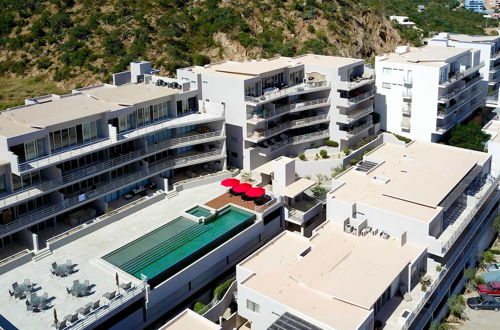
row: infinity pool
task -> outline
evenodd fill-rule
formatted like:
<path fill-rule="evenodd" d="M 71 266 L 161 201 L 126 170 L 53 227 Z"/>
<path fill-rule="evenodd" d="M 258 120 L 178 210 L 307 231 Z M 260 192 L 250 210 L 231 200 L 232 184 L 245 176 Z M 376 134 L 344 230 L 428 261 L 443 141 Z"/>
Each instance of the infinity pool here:
<path fill-rule="evenodd" d="M 207 218 L 206 223 L 198 223 L 184 217 L 177 218 L 165 225 L 106 255 L 103 259 L 136 277 L 141 279 L 141 274 L 147 275 L 148 280 L 157 278 L 155 282 L 161 282 L 231 238 L 249 226 L 255 218 L 254 214 L 232 206 L 226 206 L 216 214 Z"/>

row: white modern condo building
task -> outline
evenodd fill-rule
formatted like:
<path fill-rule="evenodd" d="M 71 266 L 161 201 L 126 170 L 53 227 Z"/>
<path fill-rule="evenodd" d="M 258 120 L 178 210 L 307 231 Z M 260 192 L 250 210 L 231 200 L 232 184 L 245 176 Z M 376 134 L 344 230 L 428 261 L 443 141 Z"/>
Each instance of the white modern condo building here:
<path fill-rule="evenodd" d="M 154 75 L 148 62 L 133 62 L 130 71 L 114 75 L 114 85 L 103 85 L 78 89 L 67 95 L 48 95 L 27 100 L 25 105 L 1 111 L 0 119 L 0 248 L 18 240 L 31 240 L 32 235 L 62 223 L 73 225 L 86 221 L 113 208 L 132 191 L 143 191 L 148 186 L 168 190 L 174 179 L 185 178 L 186 170 L 196 174 L 198 169 L 211 172 L 225 168 L 225 153 L 224 114 L 222 109 L 198 108 L 198 91 L 188 84 Z M 35 240 L 26 243 L 36 249 L 45 243 Z"/>
<path fill-rule="evenodd" d="M 451 47 L 466 49 L 471 49 L 471 48 L 480 50 L 480 61 L 484 62 L 484 66 L 480 70 L 483 80 L 481 87 L 487 92 L 486 105 L 492 107 L 497 107 L 498 103 L 498 93 L 500 77 L 500 36 L 478 35 L 448 34 L 450 33 L 440 33 L 428 41 L 428 45 L 432 46 Z"/>
<path fill-rule="evenodd" d="M 315 55 L 304 55 L 292 58 L 283 57 L 243 62 L 226 61 L 207 65 L 203 67 L 193 67 L 177 70 L 178 79 L 191 82 L 200 92 L 201 104 L 208 106 L 212 104 L 221 105 L 225 108 L 228 156 L 228 164 L 239 168 L 252 169 L 280 156 L 299 153 L 315 144 L 320 145 L 325 139 L 337 140 L 341 148 L 348 147 L 360 139 L 368 135 L 373 128 L 372 114 L 373 110 L 374 78 L 371 69 L 367 68 L 362 60 L 357 59 Z"/>
<path fill-rule="evenodd" d="M 237 266 L 238 298 L 238 313 L 251 322 L 252 329 L 287 329 L 291 325 L 306 329 L 423 329 L 428 327 L 432 320 L 439 320 L 446 312 L 446 300 L 464 288 L 463 270 L 475 266 L 477 256 L 495 237 L 491 224 L 498 212 L 498 177 L 491 175 L 491 156 L 484 153 L 430 143 L 414 141 L 408 144 L 386 143 L 364 156 L 363 160 L 332 180 L 332 188 L 327 197 L 327 221 L 315 229 L 310 239 L 295 233 L 286 231 Z"/>
<path fill-rule="evenodd" d="M 455 125 L 461 122 L 471 115 L 473 111 L 485 104 L 485 91 L 480 85 L 482 78 L 479 70 L 485 65 L 480 59 L 480 51 L 475 49 L 427 46 L 416 48 L 401 46 L 392 53 L 376 56 L 375 61 L 377 95 L 375 99 L 375 108 L 381 117 L 381 128 L 416 140 L 436 142 Z"/>

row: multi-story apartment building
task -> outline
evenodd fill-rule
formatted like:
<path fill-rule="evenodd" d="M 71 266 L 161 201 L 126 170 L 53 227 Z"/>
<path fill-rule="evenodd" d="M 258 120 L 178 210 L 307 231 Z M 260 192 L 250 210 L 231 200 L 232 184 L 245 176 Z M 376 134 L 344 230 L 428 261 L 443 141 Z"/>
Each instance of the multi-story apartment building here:
<path fill-rule="evenodd" d="M 198 108 L 198 91 L 187 84 L 153 75 L 148 62 L 131 63 L 131 71 L 115 75 L 115 85 L 103 85 L 79 89 L 68 95 L 49 95 L 27 100 L 25 105 L 5 110 L 0 115 L 0 157 L 2 161 L 0 176 L 1 199 L 0 248 L 17 239 L 27 231 L 37 233 L 46 228 L 62 223 L 73 225 L 102 213 L 111 208 L 133 189 L 150 185 L 166 190 L 173 181 L 190 173 L 196 174 L 198 169 L 211 172 L 225 168 L 226 155 L 223 110 Z M 34 242 L 34 250 L 38 248 L 44 242 Z"/>
<path fill-rule="evenodd" d="M 482 12 L 484 8 L 484 0 L 465 0 L 464 7 L 467 9 L 472 10 L 478 12 Z"/>
<path fill-rule="evenodd" d="M 451 47 L 466 49 L 470 49 L 472 48 L 480 50 L 480 61 L 484 63 L 484 65 L 479 71 L 482 76 L 483 81 L 480 84 L 487 94 L 486 101 L 486 105 L 492 107 L 496 108 L 498 104 L 498 93 L 500 77 L 500 36 L 496 36 L 480 35 L 476 36 L 457 34 L 439 33 L 438 35 L 428 41 L 428 45 L 432 46 Z"/>
<path fill-rule="evenodd" d="M 372 114 L 373 110 L 374 80 L 371 70 L 366 68 L 362 60 L 329 56 L 305 55 L 292 58 L 284 57 L 243 62 L 228 61 L 207 65 L 203 67 L 193 67 L 177 70 L 178 78 L 198 86 L 200 103 L 208 107 L 214 104 L 223 106 L 225 110 L 228 154 L 228 164 L 245 169 L 252 169 L 280 156 L 288 154 L 297 154 L 313 144 L 319 144 L 326 139 L 336 140 L 342 148 L 347 147 L 369 134 L 373 126 Z"/>
<path fill-rule="evenodd" d="M 375 108 L 381 117 L 381 128 L 413 139 L 436 142 L 455 125 L 461 122 L 471 115 L 473 111 L 485 104 L 485 92 L 480 86 L 482 78 L 479 70 L 485 65 L 480 60 L 480 51 L 476 50 L 445 47 L 426 46 L 418 48 L 412 48 L 405 46 L 399 46 L 394 53 L 376 56 L 376 78 L 377 94 L 375 98 Z"/>
<path fill-rule="evenodd" d="M 490 10 L 499 9 L 500 7 L 500 0 L 485 0 L 484 3 L 484 5 L 485 9 Z"/>
<path fill-rule="evenodd" d="M 491 223 L 498 213 L 499 194 L 498 187 L 499 178 L 491 175 L 491 156 L 483 153 L 436 144 L 415 141 L 406 145 L 389 143 L 384 144 L 365 156 L 361 162 L 333 179 L 331 191 L 327 195 L 327 222 L 316 229 L 310 239 L 289 232 L 283 233 L 237 266 L 238 296 L 238 313 L 250 321 L 253 329 L 280 329 L 288 323 L 302 324 L 310 329 L 370 329 L 382 326 L 388 329 L 425 329 L 433 319 L 438 320 L 446 313 L 446 300 L 464 287 L 463 269 L 474 267 L 476 255 L 495 238 Z"/>

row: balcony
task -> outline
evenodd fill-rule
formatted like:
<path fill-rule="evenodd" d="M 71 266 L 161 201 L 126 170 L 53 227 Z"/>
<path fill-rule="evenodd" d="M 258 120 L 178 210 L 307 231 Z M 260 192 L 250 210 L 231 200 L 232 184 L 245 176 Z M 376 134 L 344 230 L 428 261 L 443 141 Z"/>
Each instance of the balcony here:
<path fill-rule="evenodd" d="M 446 87 L 455 82 L 472 73 L 477 71 L 484 66 L 484 62 L 480 62 L 479 64 L 463 71 L 457 74 L 451 76 L 446 80 L 439 84 L 440 87 Z"/>
<path fill-rule="evenodd" d="M 401 122 L 401 127 L 403 131 L 409 131 L 411 127 L 411 122 L 410 117 L 403 117 L 402 121 Z"/>
<path fill-rule="evenodd" d="M 370 119 L 366 122 L 358 126 L 353 127 L 346 130 L 341 130 L 340 133 L 340 137 L 346 139 L 353 137 L 370 128 L 374 125 L 372 123 L 372 119 L 370 116 Z"/>
<path fill-rule="evenodd" d="M 436 131 L 437 133 L 442 134 L 446 133 L 449 130 L 457 123 L 454 122 L 450 122 L 445 124 L 439 125 L 437 126 Z"/>
<path fill-rule="evenodd" d="M 125 176 L 104 184 L 91 191 L 72 198 L 65 199 L 58 203 L 47 205 L 21 217 L 7 224 L 0 226 L 0 238 L 5 236 L 13 232 L 23 229 L 47 219 L 68 211 L 73 208 L 89 202 L 116 190 L 126 187 L 138 181 L 149 178 L 167 170 L 203 163 L 209 161 L 217 160 L 227 157 L 221 150 L 214 151 L 187 156 L 172 158 L 153 163 L 147 168 L 132 174 Z"/>
<path fill-rule="evenodd" d="M 80 170 L 52 180 L 48 180 L 23 190 L 15 192 L 0 199 L 0 209 L 47 193 L 51 191 L 56 190 L 80 180 L 106 172 L 115 167 L 139 160 L 145 157 L 159 152 L 165 150 L 191 145 L 199 144 L 219 140 L 225 138 L 222 131 L 215 131 L 213 132 L 184 136 L 159 142 L 136 151 L 131 152 Z"/>
<path fill-rule="evenodd" d="M 440 97 L 439 100 L 440 103 L 444 103 L 448 101 L 455 96 L 460 94 L 468 88 L 477 83 L 483 78 L 479 75 L 468 82 L 463 86 L 452 91 Z"/>
<path fill-rule="evenodd" d="M 300 200 L 295 202 L 293 206 L 286 206 L 285 216 L 286 220 L 301 225 L 320 213 L 322 208 L 322 201 L 318 200 Z"/>
<path fill-rule="evenodd" d="M 352 90 L 363 86 L 368 84 L 372 84 L 375 82 L 375 78 L 373 74 L 368 74 L 370 75 L 364 75 L 360 77 L 354 78 L 353 80 L 349 81 L 341 81 L 340 84 L 340 89 L 345 90 Z"/>
<path fill-rule="evenodd" d="M 373 89 L 369 91 L 368 91 L 354 97 L 350 98 L 342 98 L 340 99 L 341 103 L 341 105 L 344 104 L 348 106 L 350 106 L 359 103 L 368 99 L 374 96 L 375 91 Z"/>
<path fill-rule="evenodd" d="M 374 109 L 373 104 L 369 106 L 361 109 L 357 109 L 353 111 L 348 111 L 343 113 L 341 112 L 338 117 L 337 120 L 339 122 L 348 124 L 352 122 L 362 118 L 370 114 L 374 111 Z"/>
<path fill-rule="evenodd" d="M 307 101 L 293 103 L 286 105 L 270 110 L 263 110 L 259 113 L 247 113 L 247 121 L 250 123 L 256 124 L 265 120 L 268 120 L 290 112 L 291 113 L 307 110 L 318 107 L 327 106 L 330 104 L 328 98 L 322 98 L 318 99 Z"/>
<path fill-rule="evenodd" d="M 468 102 L 482 93 L 482 89 L 471 90 L 471 94 L 472 95 L 461 98 L 457 103 L 450 107 L 444 110 L 440 109 L 438 110 L 437 114 L 437 118 L 442 119 L 443 119 L 453 113 L 464 105 L 468 103 Z"/>
<path fill-rule="evenodd" d="M 308 93 L 321 90 L 330 89 L 330 84 L 324 80 L 323 82 L 309 83 L 303 83 L 295 86 L 282 89 L 278 89 L 274 91 L 265 94 L 258 97 L 249 96 L 245 96 L 245 101 L 255 104 L 258 104 L 267 102 L 291 95 Z"/>
<path fill-rule="evenodd" d="M 283 132 L 287 130 L 322 123 L 329 121 L 328 115 L 319 115 L 316 116 L 300 119 L 295 120 L 283 123 L 270 129 L 265 130 L 261 131 L 254 131 L 248 134 L 248 140 L 256 143 L 262 140 L 273 136 Z"/>
<path fill-rule="evenodd" d="M 413 78 L 411 75 L 410 77 L 406 76 L 404 77 L 403 78 L 403 84 L 406 86 L 411 86 L 413 83 Z"/>
<path fill-rule="evenodd" d="M 404 92 L 402 96 L 404 101 L 409 102 L 411 102 L 412 98 L 412 94 L 411 91 L 409 92 Z"/>
<path fill-rule="evenodd" d="M 402 107 L 402 112 L 403 116 L 411 116 L 411 106 L 409 105 L 407 105 Z"/>
<path fill-rule="evenodd" d="M 259 153 L 263 154 L 263 156 L 269 157 L 276 153 L 276 152 L 284 150 L 287 146 L 292 145 L 296 145 L 328 138 L 329 136 L 329 129 L 320 131 L 306 134 L 304 134 L 290 137 L 286 136 L 282 140 L 275 142 L 269 141 L 265 141 L 265 146 L 259 146 L 258 149 Z"/>

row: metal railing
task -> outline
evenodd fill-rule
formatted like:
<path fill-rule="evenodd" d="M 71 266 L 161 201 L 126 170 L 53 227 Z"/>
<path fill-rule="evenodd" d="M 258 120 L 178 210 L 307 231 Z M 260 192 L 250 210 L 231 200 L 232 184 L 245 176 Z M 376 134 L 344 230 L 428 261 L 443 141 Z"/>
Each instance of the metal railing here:
<path fill-rule="evenodd" d="M 411 114 L 411 106 L 409 107 L 404 107 L 403 105 L 402 109 L 402 113 L 403 115 L 407 115 L 410 116 Z"/>
<path fill-rule="evenodd" d="M 61 188 L 83 178 L 102 173 L 120 165 L 137 160 L 149 154 L 153 154 L 166 149 L 174 147 L 176 148 L 185 145 L 190 145 L 207 142 L 215 138 L 223 137 L 222 131 L 216 131 L 205 133 L 170 139 L 162 141 L 139 150 L 128 153 L 103 162 L 93 166 L 85 168 L 55 179 L 46 181 L 30 187 L 26 190 L 15 192 L 0 199 L 0 207 L 4 207 L 10 205 L 44 194 L 51 190 Z"/>
<path fill-rule="evenodd" d="M 469 96 L 464 98 L 460 101 L 452 106 L 443 111 L 444 110 L 438 110 L 437 116 L 440 118 L 443 118 L 449 115 L 455 111 L 480 94 L 481 94 L 482 90 L 478 89 L 477 91 L 472 91 L 473 94 Z"/>
<path fill-rule="evenodd" d="M 107 304 L 100 307 L 96 310 L 92 312 L 88 315 L 81 319 L 76 323 L 69 326 L 68 329 L 88 329 L 95 328 L 95 323 L 97 322 L 105 316 L 108 315 L 117 309 L 141 294 L 144 295 L 146 288 L 142 287 L 135 286 L 125 292 L 121 293 Z"/>
<path fill-rule="evenodd" d="M 372 105 L 370 106 L 362 109 L 358 109 L 350 112 L 346 112 L 345 115 L 347 118 L 347 122 L 349 122 L 354 121 L 363 117 L 373 112 L 374 110 L 374 106 Z"/>
<path fill-rule="evenodd" d="M 348 137 L 354 136 L 355 135 L 368 128 L 372 126 L 372 122 L 371 120 L 359 126 L 353 128 L 347 131 L 346 132 Z"/>
<path fill-rule="evenodd" d="M 255 211 L 261 213 L 263 212 L 269 207 L 275 203 L 279 201 L 279 198 L 273 196 L 271 200 L 262 205 L 255 205 L 254 208 Z"/>
<path fill-rule="evenodd" d="M 355 80 L 351 81 L 341 81 L 346 84 L 348 89 L 353 89 L 358 87 L 369 83 L 373 83 L 375 80 L 374 74 L 369 76 L 363 76 L 359 77 Z"/>
<path fill-rule="evenodd" d="M 88 143 L 74 146 L 67 149 L 60 150 L 53 154 L 22 163 L 18 165 L 20 172 L 27 171 L 36 168 L 50 165 L 55 162 L 65 161 L 65 160 L 91 152 L 96 151 L 111 145 L 111 144 L 116 143 L 107 138 L 103 138 L 101 139 L 92 141 Z"/>
<path fill-rule="evenodd" d="M 476 214 L 478 210 L 482 207 L 484 203 L 494 190 L 498 187 L 498 183 L 500 182 L 500 177 L 498 177 L 491 182 L 491 186 L 487 190 L 478 200 L 476 204 L 453 234 L 442 246 L 442 254 L 446 253 L 451 246 L 452 246 L 463 231 L 469 224 Z"/>
<path fill-rule="evenodd" d="M 324 131 L 320 131 L 312 133 L 296 136 L 292 137 L 291 142 L 293 144 L 297 144 L 307 142 L 310 140 L 314 140 L 326 137 L 330 136 L 329 135 L 329 130 L 322 130 Z"/>
<path fill-rule="evenodd" d="M 362 94 L 352 98 L 347 99 L 348 106 L 353 104 L 358 103 L 369 98 L 373 96 L 375 92 L 373 89 Z"/>
<path fill-rule="evenodd" d="M 320 116 L 315 116 L 302 119 L 299 119 L 284 123 L 270 129 L 264 130 L 261 135 L 258 139 L 267 138 L 289 129 L 305 126 L 311 125 L 317 123 L 322 122 L 328 119 L 328 115 L 318 115 Z M 247 134 L 250 138 L 254 136 L 253 132 Z"/>
<path fill-rule="evenodd" d="M 454 82 L 459 80 L 465 76 L 480 69 L 480 68 L 484 66 L 484 62 L 480 62 L 479 64 L 463 71 L 455 75 L 440 83 L 440 86 L 444 87 Z"/>
<path fill-rule="evenodd" d="M 245 96 L 245 101 L 256 103 L 264 102 L 273 99 L 286 96 L 290 94 L 303 92 L 306 91 L 313 91 L 317 89 L 322 89 L 330 86 L 330 84 L 325 81 L 321 82 L 311 83 L 302 83 L 298 85 L 291 87 L 280 89 L 270 92 L 269 92 L 257 97 L 249 96 Z"/>
<path fill-rule="evenodd" d="M 452 91 L 440 97 L 439 100 L 441 102 L 445 102 L 455 96 L 459 94 L 468 88 L 472 85 L 478 82 L 482 79 L 481 76 L 477 76 L 463 86 Z"/>
<path fill-rule="evenodd" d="M 177 168 L 217 159 L 226 156 L 219 150 L 218 150 L 190 156 L 163 160 L 153 163 L 147 168 L 138 172 L 122 177 L 106 183 L 89 192 L 71 198 L 65 199 L 61 202 L 46 206 L 23 216 L 7 224 L 0 226 L 0 236 L 22 228 L 27 227 L 43 220 L 54 216 L 60 213 L 67 211 L 71 208 L 83 204 L 100 197 L 108 193 L 155 175 L 169 169 Z"/>
<path fill-rule="evenodd" d="M 431 284 L 422 298 L 413 310 L 406 320 L 402 328 L 404 330 L 408 329 L 426 304 L 431 296 L 435 293 L 434 290 L 439 286 L 440 286 L 443 279 L 448 273 L 448 269 L 456 263 L 460 256 L 462 256 L 465 247 L 471 238 L 476 232 L 482 221 L 494 206 L 490 203 L 490 208 L 484 210 L 478 217 L 478 221 L 466 234 L 460 245 L 454 251 L 451 255 L 441 271 L 436 278 Z M 453 268 L 454 269 L 453 274 L 455 274 L 462 271 L 463 267 L 455 265 Z M 468 258 L 463 258 L 462 264 L 465 264 Z M 446 285 L 442 288 L 448 292 Z M 453 276 L 448 277 L 453 279 Z M 432 302 L 437 304 L 437 301 Z"/>
<path fill-rule="evenodd" d="M 410 121 L 408 121 L 402 120 L 401 123 L 401 127 L 405 129 L 410 129 L 411 125 Z"/>
<path fill-rule="evenodd" d="M 328 105 L 329 101 L 327 97 L 314 100 L 306 101 L 298 103 L 294 103 L 276 108 L 272 110 L 264 110 L 260 113 L 247 113 L 247 119 L 265 120 L 274 117 L 288 112 L 301 111 L 312 106 L 321 105 Z M 253 117 L 256 116 L 256 118 Z"/>

